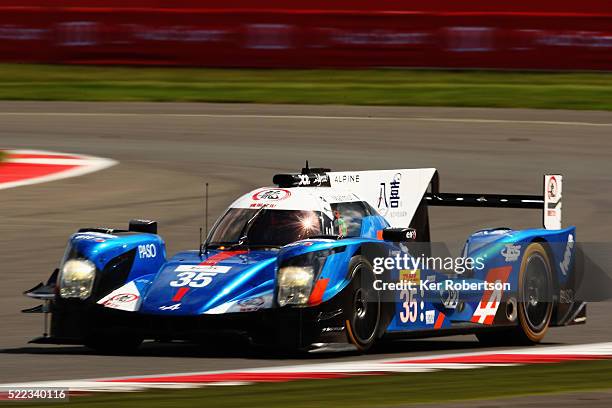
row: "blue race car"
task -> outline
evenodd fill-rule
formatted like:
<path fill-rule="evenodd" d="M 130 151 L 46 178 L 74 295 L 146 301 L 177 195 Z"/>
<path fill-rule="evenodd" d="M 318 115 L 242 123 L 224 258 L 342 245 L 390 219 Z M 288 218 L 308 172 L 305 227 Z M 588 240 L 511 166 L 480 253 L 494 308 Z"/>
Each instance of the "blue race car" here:
<path fill-rule="evenodd" d="M 101 351 L 126 351 L 137 348 L 144 340 L 202 342 L 239 335 L 254 344 L 272 345 L 292 350 L 326 350 L 348 346 L 364 352 L 380 339 L 475 334 L 484 343 L 538 343 L 550 327 L 586 322 L 586 304 L 573 297 L 580 278 L 574 269 L 576 227 L 561 228 L 561 175 L 545 175 L 543 196 L 441 193 L 436 169 L 412 169 L 336 172 L 305 167 L 300 173 L 274 175 L 274 186 L 256 189 L 234 201 L 214 225 L 199 249 L 166 257 L 165 244 L 154 221 L 132 220 L 128 229 L 84 228 L 71 236 L 60 266 L 47 281 L 25 292 L 26 296 L 44 300 L 43 305 L 23 311 L 45 313 L 45 331 L 32 343 L 83 344 Z M 432 206 L 520 208 L 540 209 L 544 214 L 544 228 L 521 230 L 497 228 L 478 231 L 469 236 L 460 256 L 453 258 L 445 248 L 430 241 L 428 208 Z"/>

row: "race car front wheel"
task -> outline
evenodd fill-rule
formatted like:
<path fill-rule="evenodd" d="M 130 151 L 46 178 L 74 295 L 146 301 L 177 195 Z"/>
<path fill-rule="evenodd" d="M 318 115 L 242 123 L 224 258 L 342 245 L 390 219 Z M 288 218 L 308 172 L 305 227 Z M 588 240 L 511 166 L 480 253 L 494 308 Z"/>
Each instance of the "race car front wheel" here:
<path fill-rule="evenodd" d="M 380 293 L 374 287 L 375 276 L 373 272 L 372 267 L 368 261 L 360 257 L 356 257 L 351 260 L 349 268 L 353 277 L 351 283 L 353 289 L 349 292 L 350 300 L 350 306 L 348 318 L 346 322 L 346 328 L 349 341 L 353 344 L 361 351 L 366 351 L 373 345 L 377 338 L 380 324 L 381 310 Z"/>

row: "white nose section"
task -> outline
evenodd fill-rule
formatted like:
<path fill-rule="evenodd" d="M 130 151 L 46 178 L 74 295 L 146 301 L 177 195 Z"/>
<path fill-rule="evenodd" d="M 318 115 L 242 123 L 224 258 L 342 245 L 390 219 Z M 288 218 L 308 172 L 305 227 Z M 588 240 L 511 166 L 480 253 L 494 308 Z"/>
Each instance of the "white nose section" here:
<path fill-rule="evenodd" d="M 135 283 L 131 281 L 112 292 L 98 301 L 97 303 L 109 308 L 132 312 L 137 311 L 142 300 L 141 295 Z"/>

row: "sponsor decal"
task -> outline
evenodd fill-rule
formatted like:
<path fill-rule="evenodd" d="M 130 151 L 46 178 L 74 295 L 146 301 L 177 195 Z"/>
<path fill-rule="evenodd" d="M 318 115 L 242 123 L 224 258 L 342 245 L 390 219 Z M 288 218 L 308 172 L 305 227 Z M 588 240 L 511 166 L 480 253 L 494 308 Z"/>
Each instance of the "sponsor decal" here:
<path fill-rule="evenodd" d="M 220 314 L 229 313 L 248 312 L 252 312 L 266 308 L 272 307 L 272 299 L 273 297 L 271 289 L 268 293 L 236 301 L 231 301 L 215 307 L 205 312 L 205 314 Z"/>
<path fill-rule="evenodd" d="M 435 310 L 429 310 L 425 312 L 426 324 L 430 325 L 435 323 Z"/>
<path fill-rule="evenodd" d="M 273 203 L 268 203 L 254 202 L 256 203 L 252 203 L 248 206 L 251 208 L 263 208 L 261 207 L 269 208 L 273 208 L 277 207 L 277 204 Z"/>
<path fill-rule="evenodd" d="M 399 190 L 400 186 L 401 174 L 397 173 L 389 184 L 390 189 L 389 198 L 389 203 L 391 208 L 398 208 L 400 200 Z"/>
<path fill-rule="evenodd" d="M 402 204 L 400 190 L 402 174 L 398 172 L 387 182 L 380 182 L 379 185 L 378 200 L 376 206 L 379 213 L 384 216 L 389 217 L 402 217 L 407 216 L 407 212 L 402 209 Z"/>
<path fill-rule="evenodd" d="M 359 183 L 360 181 L 360 175 L 358 174 L 343 174 L 341 175 L 335 175 L 334 178 L 334 182 L 337 183 Z"/>
<path fill-rule="evenodd" d="M 574 238 L 572 234 L 569 234 L 567 243 L 564 254 L 563 260 L 559 264 L 560 269 L 562 274 L 566 277 L 569 270 L 571 262 L 572 253 L 574 246 Z"/>
<path fill-rule="evenodd" d="M 353 201 L 357 198 L 352 194 L 340 194 L 338 195 L 330 195 L 329 198 L 332 202 L 348 202 Z M 321 197 L 321 199 L 327 201 L 324 197 Z"/>
<path fill-rule="evenodd" d="M 544 215 L 544 225 L 546 229 L 561 229 L 562 189 L 562 175 L 546 175 L 544 181 L 545 214 Z"/>
<path fill-rule="evenodd" d="M 243 299 L 237 302 L 238 305 L 245 306 L 261 306 L 265 303 L 265 299 L 262 297 L 255 297 L 253 298 Z"/>
<path fill-rule="evenodd" d="M 253 298 L 243 299 L 237 302 L 237 304 L 239 307 L 239 311 L 243 312 L 254 311 L 259 310 L 265 303 L 265 299 L 262 297 L 255 297 Z"/>
<path fill-rule="evenodd" d="M 400 301 L 403 301 L 399 316 L 402 323 L 413 323 L 417 321 L 423 322 L 425 318 L 424 310 L 425 304 L 423 300 L 417 301 L 417 289 L 413 287 L 406 290 L 402 290 L 400 293 Z M 421 291 L 421 296 L 423 295 Z"/>
<path fill-rule="evenodd" d="M 201 264 L 197 265 L 180 265 L 176 267 L 175 272 L 187 272 L 206 273 L 211 274 L 226 273 L 231 270 L 231 266 L 216 265 L 212 265 Z"/>
<path fill-rule="evenodd" d="M 322 241 L 326 242 L 331 240 L 322 240 L 316 239 L 318 240 L 308 241 L 298 241 L 285 245 L 284 248 L 288 248 L 298 246 L 307 246 L 305 247 L 312 246 L 315 242 L 312 241 Z"/>
<path fill-rule="evenodd" d="M 297 184 L 299 186 L 316 186 L 329 185 L 329 176 L 326 174 L 315 173 L 317 174 L 297 174 L 299 180 Z"/>
<path fill-rule="evenodd" d="M 232 267 L 223 265 L 216 265 L 220 262 L 229 258 L 246 253 L 248 251 L 227 251 L 220 252 L 212 256 L 201 263 L 196 265 L 178 265 L 173 272 L 177 272 L 177 279 L 169 282 L 170 287 L 184 287 L 201 288 L 209 285 L 217 274 L 221 274 L 229 272 Z"/>
<path fill-rule="evenodd" d="M 441 300 L 445 308 L 450 309 L 456 309 L 458 304 L 459 298 L 459 291 L 451 288 L 447 290 L 440 291 Z"/>
<path fill-rule="evenodd" d="M 492 230 L 487 230 L 479 231 L 476 233 L 472 235 L 476 236 L 482 235 L 489 236 L 493 236 L 509 234 L 511 230 L 505 229 L 496 229 Z"/>
<path fill-rule="evenodd" d="M 400 196 L 399 192 L 401 180 L 401 173 L 396 173 L 390 182 L 381 182 L 379 192 L 378 209 L 399 208 L 400 200 Z"/>
<path fill-rule="evenodd" d="M 559 302 L 565 304 L 573 303 L 575 300 L 575 295 L 573 289 L 569 288 L 571 289 L 561 289 L 560 292 L 560 298 Z"/>
<path fill-rule="evenodd" d="M 306 174 L 299 174 L 298 176 L 299 180 L 297 184 L 299 186 L 306 186 L 310 185 L 310 179 L 308 175 Z"/>
<path fill-rule="evenodd" d="M 96 302 L 99 304 L 109 308 L 132 312 L 137 310 L 139 306 L 141 298 L 137 285 L 132 281 L 113 291 Z"/>
<path fill-rule="evenodd" d="M 82 235 L 78 235 L 74 236 L 73 240 L 86 240 L 101 243 L 105 242 L 108 238 L 114 238 L 114 236 L 110 236 L 105 234 L 102 235 L 104 236 L 92 234 L 84 234 Z"/>
<path fill-rule="evenodd" d="M 322 328 L 321 332 L 324 333 L 334 333 L 341 332 L 345 330 L 345 327 L 343 326 L 340 326 L 336 327 L 326 327 Z"/>
<path fill-rule="evenodd" d="M 131 293 L 124 293 L 118 294 L 113 296 L 102 304 L 106 307 L 114 308 L 118 308 L 128 303 L 134 302 L 138 300 L 139 296 L 135 294 Z"/>
<path fill-rule="evenodd" d="M 255 193 L 252 197 L 253 200 L 258 201 L 262 200 L 267 201 L 272 200 L 270 201 L 275 201 L 287 199 L 291 196 L 291 191 L 284 189 L 264 189 L 266 190 L 261 190 Z"/>
<path fill-rule="evenodd" d="M 175 303 L 177 304 L 161 306 L 160 305 L 159 310 L 167 311 L 169 310 L 174 311 L 180 309 L 181 305 L 181 303 Z"/>
<path fill-rule="evenodd" d="M 408 270 L 404 269 L 399 271 L 400 277 L 399 281 L 409 282 L 415 284 L 419 284 L 420 280 L 420 269 L 410 270 Z"/>
<path fill-rule="evenodd" d="M 476 310 L 475 310 L 470 322 L 488 325 L 492 324 L 502 299 L 504 288 L 498 286 L 491 290 L 485 290 Z M 512 266 L 503 266 L 505 267 L 494 268 L 489 271 L 486 278 L 486 282 L 502 283 L 506 283 L 512 269 Z"/>
<path fill-rule="evenodd" d="M 558 190 L 558 184 L 556 178 L 553 176 L 549 178 L 548 184 L 546 190 L 548 197 L 553 202 L 556 198 L 557 200 Z"/>
<path fill-rule="evenodd" d="M 504 258 L 506 262 L 514 262 L 520 257 L 520 253 L 521 247 L 520 245 L 508 244 L 507 243 L 503 249 L 502 249 L 500 253 Z"/>
<path fill-rule="evenodd" d="M 146 259 L 155 258 L 157 254 L 156 246 L 153 244 L 146 244 L 142 245 L 138 245 L 138 250 L 139 258 L 142 259 Z"/>
<path fill-rule="evenodd" d="M 213 280 L 212 276 L 202 272 L 198 273 L 194 272 L 182 272 L 177 275 L 177 280 L 170 281 L 169 285 L 172 287 L 181 287 L 188 286 L 194 288 L 201 288 L 206 286 L 210 284 Z"/>

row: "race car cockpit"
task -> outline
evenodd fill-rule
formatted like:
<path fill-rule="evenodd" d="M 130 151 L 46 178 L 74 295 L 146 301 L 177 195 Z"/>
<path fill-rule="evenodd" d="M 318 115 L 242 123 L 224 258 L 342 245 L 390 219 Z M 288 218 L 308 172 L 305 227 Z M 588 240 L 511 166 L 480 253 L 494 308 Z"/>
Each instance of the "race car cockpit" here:
<path fill-rule="evenodd" d="M 268 247 L 279 247 L 314 236 L 330 235 L 334 233 L 332 220 L 326 215 L 319 211 L 301 210 L 282 210 L 262 208 L 258 209 L 240 208 L 230 208 L 214 227 L 211 232 L 208 244 L 209 247 L 231 246 Z"/>

